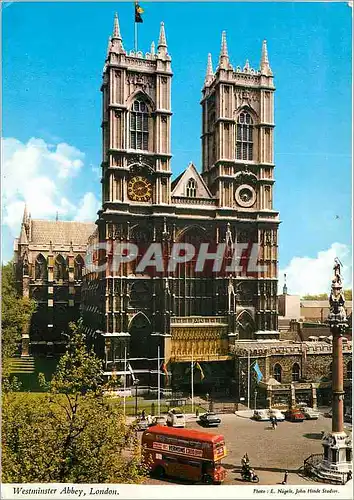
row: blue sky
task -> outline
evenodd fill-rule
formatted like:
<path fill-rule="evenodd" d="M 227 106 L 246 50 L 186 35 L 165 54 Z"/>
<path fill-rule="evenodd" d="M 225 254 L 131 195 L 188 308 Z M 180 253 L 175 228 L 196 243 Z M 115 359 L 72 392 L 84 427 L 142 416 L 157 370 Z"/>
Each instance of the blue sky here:
<path fill-rule="evenodd" d="M 152 39 L 157 43 L 160 20 L 165 22 L 167 41 L 174 74 L 172 92 L 172 169 L 176 177 L 192 160 L 200 170 L 201 93 L 208 52 L 212 52 L 214 69 L 217 63 L 222 30 L 226 30 L 230 58 L 233 65 L 243 65 L 248 58 L 251 66 L 258 69 L 263 39 L 267 39 L 270 63 L 275 77 L 276 92 L 275 101 L 275 207 L 280 213 L 281 221 L 279 248 L 280 269 L 290 274 L 294 258 L 318 261 L 324 251 L 327 261 L 333 249 L 348 261 L 345 265 L 350 267 L 351 222 L 351 10 L 347 3 L 216 3 L 142 2 L 144 23 L 139 26 L 139 49 L 148 52 Z M 13 235 L 18 232 L 19 214 L 26 199 L 34 217 L 54 217 L 57 210 L 62 219 L 91 218 L 100 198 L 100 184 L 97 169 L 101 156 L 101 102 L 100 85 L 108 38 L 112 31 L 114 12 L 118 12 L 124 47 L 130 50 L 134 45 L 133 2 L 85 3 L 16 3 L 6 3 L 3 9 L 3 149 L 8 173 L 3 186 L 3 261 L 11 256 Z M 40 179 L 31 185 L 31 171 Z M 27 179 L 16 183 L 23 173 Z M 46 198 L 40 199 L 46 189 Z"/>

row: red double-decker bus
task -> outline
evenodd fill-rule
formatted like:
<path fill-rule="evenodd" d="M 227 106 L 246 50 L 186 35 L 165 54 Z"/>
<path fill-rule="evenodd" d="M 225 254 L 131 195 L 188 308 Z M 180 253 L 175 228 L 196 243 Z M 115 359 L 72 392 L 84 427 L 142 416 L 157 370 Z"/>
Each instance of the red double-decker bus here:
<path fill-rule="evenodd" d="M 170 476 L 197 482 L 202 481 L 208 484 L 214 483 L 219 484 L 225 479 L 226 471 L 221 465 L 221 461 L 226 455 L 225 441 L 223 436 L 189 429 L 179 429 L 156 425 L 151 427 L 144 432 L 142 438 L 142 453 L 143 463 L 148 467 L 150 471 L 159 477 Z"/>

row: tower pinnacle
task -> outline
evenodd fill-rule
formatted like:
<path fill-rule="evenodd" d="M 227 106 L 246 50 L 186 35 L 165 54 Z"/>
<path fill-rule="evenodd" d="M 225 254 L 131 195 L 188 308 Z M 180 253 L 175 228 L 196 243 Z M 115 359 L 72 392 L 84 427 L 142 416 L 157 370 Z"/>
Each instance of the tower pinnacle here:
<path fill-rule="evenodd" d="M 20 236 L 19 241 L 20 244 L 28 244 L 28 240 L 27 233 L 25 228 L 25 224 L 23 223 L 22 223 Z"/>
<path fill-rule="evenodd" d="M 158 56 L 167 56 L 167 45 L 165 31 L 163 22 L 161 22 L 160 28 L 159 41 L 158 39 L 157 52 Z"/>
<path fill-rule="evenodd" d="M 114 20 L 113 34 L 111 39 L 111 43 L 108 54 L 110 52 L 114 52 L 118 53 L 120 52 L 124 52 L 124 50 L 122 42 L 122 38 L 120 32 L 119 22 L 118 18 L 118 14 L 116 12 Z"/>
<path fill-rule="evenodd" d="M 24 210 L 22 223 L 25 224 L 27 224 L 28 220 L 27 204 L 25 202 L 25 205 Z"/>
<path fill-rule="evenodd" d="M 208 55 L 208 57 L 207 68 L 205 80 L 205 85 L 209 85 L 212 80 L 214 75 L 212 65 L 212 57 L 210 52 Z"/>
<path fill-rule="evenodd" d="M 155 42 L 153 41 L 152 40 L 151 47 L 150 51 L 151 55 L 155 55 Z"/>
<path fill-rule="evenodd" d="M 119 24 L 118 15 L 119 14 L 115 13 L 114 24 L 113 34 L 113 38 L 121 40 L 120 29 Z"/>
<path fill-rule="evenodd" d="M 158 44 L 158 48 L 162 47 L 166 47 L 167 49 L 166 37 L 165 35 L 164 22 L 161 22 L 160 27 L 160 32 Z"/>
<path fill-rule="evenodd" d="M 226 31 L 223 31 L 222 34 L 221 49 L 219 57 L 219 68 L 225 69 L 229 69 L 229 59 L 227 46 L 226 35 Z"/>
<path fill-rule="evenodd" d="M 272 76 L 273 74 L 270 67 L 269 62 L 268 55 L 267 44 L 266 40 L 263 40 L 262 48 L 261 61 L 260 66 L 261 74 L 267 76 Z"/>

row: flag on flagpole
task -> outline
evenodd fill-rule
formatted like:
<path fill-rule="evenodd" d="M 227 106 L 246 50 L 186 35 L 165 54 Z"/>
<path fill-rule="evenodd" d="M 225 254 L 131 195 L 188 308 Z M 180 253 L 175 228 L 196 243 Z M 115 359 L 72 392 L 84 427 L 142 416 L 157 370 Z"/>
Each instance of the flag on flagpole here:
<path fill-rule="evenodd" d="M 257 382 L 260 382 L 262 380 L 263 376 L 263 375 L 260 369 L 257 360 L 252 367 L 256 374 Z"/>
<path fill-rule="evenodd" d="M 169 374 L 167 368 L 167 363 L 163 362 L 161 367 L 166 377 L 166 379 L 165 379 L 167 384 L 168 384 L 169 376 Z"/>
<path fill-rule="evenodd" d="M 143 20 L 141 14 L 144 13 L 144 9 L 140 6 L 138 2 L 135 2 L 135 23 L 143 23 Z"/>
<path fill-rule="evenodd" d="M 135 376 L 132 368 L 130 363 L 128 362 L 127 366 L 130 373 L 132 377 L 132 378 L 134 382 L 136 378 Z"/>
<path fill-rule="evenodd" d="M 204 372 L 200 364 L 198 363 L 200 362 L 196 362 L 194 366 L 196 366 L 194 367 L 200 371 L 201 380 L 203 380 L 205 377 Z"/>

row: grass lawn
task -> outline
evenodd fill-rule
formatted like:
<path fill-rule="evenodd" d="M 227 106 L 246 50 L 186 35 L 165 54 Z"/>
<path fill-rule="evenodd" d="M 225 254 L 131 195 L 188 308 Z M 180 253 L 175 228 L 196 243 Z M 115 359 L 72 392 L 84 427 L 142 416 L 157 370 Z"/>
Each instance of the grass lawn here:
<path fill-rule="evenodd" d="M 42 389 L 39 384 L 38 379 L 39 373 L 43 373 L 47 381 L 50 380 L 56 368 L 59 358 L 43 358 L 37 357 L 35 358 L 29 358 L 27 361 L 26 358 L 13 358 L 13 361 L 11 369 L 11 374 L 16 377 L 21 383 L 21 391 L 42 392 Z"/>
<path fill-rule="evenodd" d="M 142 398 L 138 400 L 138 412 L 141 413 L 143 409 L 148 414 L 157 414 L 157 407 L 158 409 L 157 400 L 154 404 L 154 407 L 152 407 L 153 403 L 144 401 Z M 33 392 L 19 392 L 13 393 L 16 397 L 37 400 L 39 404 L 41 402 L 39 401 L 47 395 L 45 392 L 31 391 Z M 126 398 L 126 415 L 131 416 L 135 416 L 135 400 L 130 399 Z M 167 413 L 170 408 L 162 399 L 160 406 L 160 410 L 161 414 Z M 123 398 L 109 398 L 109 401 L 113 404 L 119 404 L 123 409 Z M 184 413 L 192 413 L 192 409 L 191 405 L 186 405 L 178 408 Z M 194 414 L 197 409 L 200 414 L 208 410 L 200 405 L 194 405 Z M 65 398 L 64 394 L 59 394 L 55 397 Z"/>

